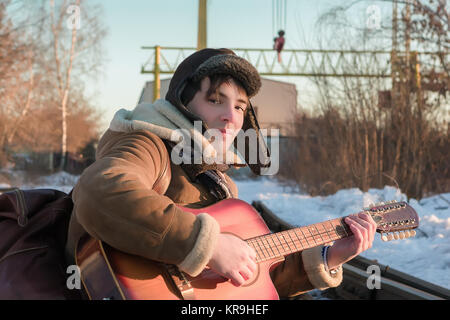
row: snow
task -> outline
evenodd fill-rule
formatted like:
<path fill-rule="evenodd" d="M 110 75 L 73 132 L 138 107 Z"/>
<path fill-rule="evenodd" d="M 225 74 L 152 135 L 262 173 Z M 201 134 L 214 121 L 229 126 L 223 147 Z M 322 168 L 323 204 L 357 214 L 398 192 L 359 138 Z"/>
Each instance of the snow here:
<path fill-rule="evenodd" d="M 66 172 L 61 172 L 46 176 L 45 175 L 37 176 L 34 174 L 31 176 L 22 171 L 17 171 L 7 170 L 2 173 L 6 173 L 9 178 L 10 179 L 6 180 L 0 181 L 0 189 L 3 188 L 19 187 L 24 190 L 31 189 L 41 188 L 50 189 L 56 189 L 64 192 L 69 193 L 78 180 L 79 176 L 73 175 Z M 14 182 L 8 181 L 10 180 Z"/>
<path fill-rule="evenodd" d="M 379 235 L 375 239 L 372 248 L 362 253 L 361 256 L 375 260 L 382 264 L 443 287 L 450 289 L 450 218 L 450 192 L 425 198 L 420 201 L 409 199 L 409 203 L 417 212 L 420 218 L 420 224 L 416 236 L 408 239 L 387 242 L 383 242 Z M 249 203 L 256 200 L 262 201 L 268 208 L 282 219 L 295 226 L 302 226 L 340 217 L 361 211 L 362 208 L 374 203 L 392 200 L 403 201 L 408 200 L 405 194 L 396 188 L 387 186 L 382 189 L 370 189 L 367 193 L 357 189 L 346 189 L 329 196 L 311 196 L 291 188 L 282 186 L 276 179 L 264 177 L 253 180 L 235 180 L 239 190 L 239 198 Z M 78 177 L 65 173 L 60 173 L 52 175 L 40 177 L 31 182 L 25 182 L 19 186 L 23 189 L 44 188 L 57 189 L 68 193 L 76 183 Z M 0 188 L 11 187 L 8 183 L 0 181 Z"/>

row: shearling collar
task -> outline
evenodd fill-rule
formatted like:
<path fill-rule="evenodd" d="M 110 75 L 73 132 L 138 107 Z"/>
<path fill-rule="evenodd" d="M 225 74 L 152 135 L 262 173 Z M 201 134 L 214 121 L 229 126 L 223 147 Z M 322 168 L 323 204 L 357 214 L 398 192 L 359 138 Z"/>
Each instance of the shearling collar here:
<path fill-rule="evenodd" d="M 162 99 L 158 99 L 153 104 L 147 103 L 142 103 L 136 106 L 134 110 L 130 111 L 125 109 L 121 109 L 116 112 L 110 124 L 109 129 L 118 132 L 131 132 L 139 130 L 147 130 L 155 134 L 162 139 L 171 141 L 174 143 L 182 143 L 182 135 L 176 130 L 183 129 L 188 131 L 196 147 L 202 147 L 204 158 L 209 158 L 208 162 L 212 161 L 217 156 L 217 152 L 212 145 L 203 135 L 200 131 L 196 130 L 193 123 L 186 118 L 176 107 L 166 100 Z M 235 164 L 241 166 L 246 164 L 238 155 L 233 147 L 227 152 L 231 153 L 226 159 L 234 159 L 233 163 L 228 164 Z"/>

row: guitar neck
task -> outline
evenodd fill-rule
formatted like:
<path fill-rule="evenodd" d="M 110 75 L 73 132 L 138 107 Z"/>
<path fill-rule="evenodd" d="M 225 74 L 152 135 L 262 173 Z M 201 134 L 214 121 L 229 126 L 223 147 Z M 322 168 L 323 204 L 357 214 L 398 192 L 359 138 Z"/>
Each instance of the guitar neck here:
<path fill-rule="evenodd" d="M 348 226 L 344 221 L 344 217 L 335 219 L 306 226 L 275 233 L 268 234 L 248 239 L 246 241 L 257 253 L 256 263 L 276 258 L 285 256 L 289 254 L 301 251 L 321 245 L 350 236 L 352 233 Z"/>

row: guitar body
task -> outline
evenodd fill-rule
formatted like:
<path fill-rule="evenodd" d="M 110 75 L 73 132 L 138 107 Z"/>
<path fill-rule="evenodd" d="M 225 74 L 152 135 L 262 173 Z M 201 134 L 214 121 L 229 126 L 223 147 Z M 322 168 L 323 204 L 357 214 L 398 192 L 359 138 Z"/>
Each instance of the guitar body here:
<path fill-rule="evenodd" d="M 182 292 L 175 283 L 166 265 L 119 251 L 96 239 L 87 237 L 80 240 L 76 252 L 77 264 L 80 268 L 82 280 L 86 290 L 91 299 L 117 298 L 139 300 L 166 300 L 183 299 Z M 183 273 L 184 277 L 189 283 L 189 298 L 202 300 L 227 299 L 237 300 L 258 299 L 270 300 L 279 298 L 270 276 L 270 270 L 284 260 L 283 256 L 258 263 L 258 268 L 253 277 L 240 287 L 233 286 L 230 281 L 207 268 L 195 278 Z M 221 232 L 231 233 L 244 240 L 270 233 L 264 221 L 252 206 L 241 200 L 235 199 L 228 199 L 201 209 L 182 208 L 183 210 L 197 214 L 206 212 L 217 220 L 221 228 Z"/>

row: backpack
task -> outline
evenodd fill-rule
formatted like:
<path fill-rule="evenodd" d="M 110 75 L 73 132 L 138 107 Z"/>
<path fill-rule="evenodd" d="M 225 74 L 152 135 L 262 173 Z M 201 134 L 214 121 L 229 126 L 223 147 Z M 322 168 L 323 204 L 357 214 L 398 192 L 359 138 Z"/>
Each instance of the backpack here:
<path fill-rule="evenodd" d="M 73 207 L 72 195 L 53 189 L 22 190 L 14 187 L 13 189 L 0 195 L 0 300 L 38 299 L 43 300 L 72 300 L 87 299 L 83 290 L 69 289 L 67 283 L 71 274 L 66 263 L 65 249 L 69 224 Z M 163 165 L 163 169 L 152 189 L 160 194 L 164 194 L 168 187 L 172 178 L 169 153 Z"/>
<path fill-rule="evenodd" d="M 51 189 L 44 189 L 28 190 L 14 189 L 0 195 L 0 299 L 17 300 L 27 299 L 64 300 L 81 299 L 81 293 L 77 290 L 69 290 L 66 284 L 68 276 L 64 252 L 68 227 L 73 206 L 71 195 L 60 191 Z"/>

